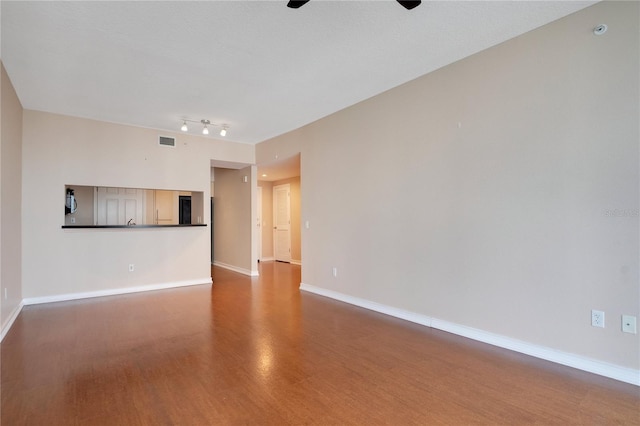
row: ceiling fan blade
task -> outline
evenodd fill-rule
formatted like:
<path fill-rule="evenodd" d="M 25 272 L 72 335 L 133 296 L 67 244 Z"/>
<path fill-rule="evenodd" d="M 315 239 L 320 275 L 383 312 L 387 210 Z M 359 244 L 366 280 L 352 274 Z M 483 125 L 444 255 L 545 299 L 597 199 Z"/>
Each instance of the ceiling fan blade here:
<path fill-rule="evenodd" d="M 413 1 L 398 0 L 396 1 L 408 10 L 410 10 L 416 7 L 421 4 L 421 0 Z"/>
<path fill-rule="evenodd" d="M 410 10 L 416 7 L 421 4 L 421 0 L 398 0 L 396 1 L 408 10 Z M 311 0 L 290 0 L 287 5 L 287 7 L 296 9 L 299 8 Z"/>
<path fill-rule="evenodd" d="M 297 0 L 299 1 L 294 0 L 290 0 L 287 5 L 287 7 L 296 9 L 299 8 L 308 2 L 310 0 Z"/>

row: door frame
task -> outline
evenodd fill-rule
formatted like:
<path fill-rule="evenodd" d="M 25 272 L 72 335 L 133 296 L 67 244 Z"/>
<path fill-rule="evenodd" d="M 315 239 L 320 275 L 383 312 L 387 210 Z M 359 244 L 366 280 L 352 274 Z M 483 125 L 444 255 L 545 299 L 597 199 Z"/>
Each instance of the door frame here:
<path fill-rule="evenodd" d="M 263 218 L 263 214 L 262 210 L 263 208 L 262 203 L 263 189 L 260 185 L 257 188 L 257 223 L 258 231 L 257 229 L 258 235 L 258 247 L 257 254 L 258 262 L 262 261 L 263 243 L 263 225 L 264 223 Z"/>

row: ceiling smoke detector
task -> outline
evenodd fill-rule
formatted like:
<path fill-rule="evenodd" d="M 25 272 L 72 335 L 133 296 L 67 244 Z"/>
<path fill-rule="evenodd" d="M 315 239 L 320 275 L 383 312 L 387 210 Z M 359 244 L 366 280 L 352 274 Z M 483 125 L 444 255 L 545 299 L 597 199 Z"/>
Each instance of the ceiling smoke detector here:
<path fill-rule="evenodd" d="M 596 35 L 601 35 L 605 33 L 607 31 L 608 27 L 606 24 L 600 24 L 593 29 L 593 33 Z"/>

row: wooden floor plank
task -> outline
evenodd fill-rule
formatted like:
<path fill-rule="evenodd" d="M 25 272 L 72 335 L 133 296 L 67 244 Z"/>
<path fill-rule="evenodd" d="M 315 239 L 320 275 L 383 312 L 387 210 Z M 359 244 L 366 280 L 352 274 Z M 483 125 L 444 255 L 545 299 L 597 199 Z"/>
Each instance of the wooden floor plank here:
<path fill-rule="evenodd" d="M 640 388 L 459 337 L 314 295 L 299 292 L 300 267 L 276 262 L 261 263 L 259 277 L 250 277 L 212 267 L 215 284 L 25 307 L 1 345 L 1 425 L 144 425 L 337 424 L 341 425 L 578 424 L 640 424 Z"/>

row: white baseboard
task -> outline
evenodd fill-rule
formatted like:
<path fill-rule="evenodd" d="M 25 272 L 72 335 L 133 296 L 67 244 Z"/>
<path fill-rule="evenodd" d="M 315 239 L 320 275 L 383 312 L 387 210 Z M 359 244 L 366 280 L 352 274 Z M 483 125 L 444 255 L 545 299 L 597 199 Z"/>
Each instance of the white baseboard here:
<path fill-rule="evenodd" d="M 306 291 L 312 293 L 327 297 L 371 310 L 405 320 L 423 325 L 431 328 L 431 318 L 429 317 L 400 309 L 344 294 L 330 290 L 302 283 L 300 285 L 300 290 Z"/>
<path fill-rule="evenodd" d="M 21 302 L 20 303 L 12 312 L 9 318 L 5 324 L 3 326 L 0 332 L 0 342 L 2 341 L 12 326 L 14 322 L 23 308 L 24 304 L 25 303 Z"/>
<path fill-rule="evenodd" d="M 268 262 L 275 261 L 275 258 L 273 257 L 266 257 L 260 259 L 260 262 Z M 295 265 L 301 266 L 301 260 L 295 260 L 291 259 L 288 263 Z"/>
<path fill-rule="evenodd" d="M 229 270 L 246 275 L 251 276 L 259 276 L 259 272 L 256 270 L 252 270 L 254 271 L 247 269 L 238 267 L 220 262 L 215 261 L 214 266 L 220 267 Z"/>
<path fill-rule="evenodd" d="M 293 264 L 291 265 L 296 265 L 301 266 L 301 260 L 295 260 L 291 259 L 291 260 L 287 262 L 283 261 L 283 262 Z M 276 261 L 274 257 L 270 257 L 268 258 L 264 258 L 260 259 L 260 262 L 267 262 Z"/>
<path fill-rule="evenodd" d="M 173 282 L 132 287 L 94 291 L 90 292 L 76 293 L 48 296 L 29 298 L 23 299 L 23 305 L 29 305 L 81 299 L 115 295 L 149 291 L 173 288 L 188 286 L 208 284 L 212 284 L 211 277 L 199 279 Z"/>
<path fill-rule="evenodd" d="M 515 339 L 473 328 L 432 318 L 432 327 L 441 330 L 514 351 L 581 370 L 640 386 L 640 370 L 623 367 L 579 355 L 565 352 L 551 348 L 533 344 Z"/>
<path fill-rule="evenodd" d="M 302 290 L 395 317 L 489 344 L 567 366 L 638 386 L 640 386 L 640 370 L 624 367 L 530 343 L 504 336 L 469 327 L 434 318 L 355 297 L 334 291 L 302 283 L 299 288 Z"/>

